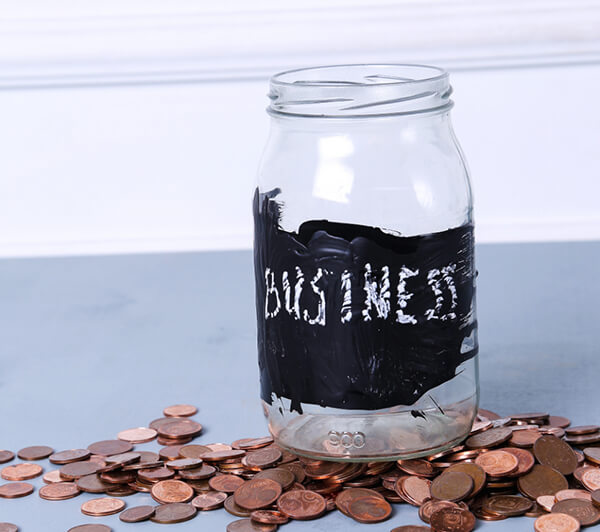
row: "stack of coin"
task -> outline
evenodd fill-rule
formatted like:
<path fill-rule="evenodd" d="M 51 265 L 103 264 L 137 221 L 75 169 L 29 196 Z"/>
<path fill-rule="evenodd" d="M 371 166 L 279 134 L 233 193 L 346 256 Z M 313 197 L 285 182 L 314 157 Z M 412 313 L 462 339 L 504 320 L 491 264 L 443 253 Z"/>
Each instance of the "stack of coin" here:
<path fill-rule="evenodd" d="M 489 521 L 518 516 L 535 517 L 534 530 L 540 531 L 572 532 L 600 522 L 600 446 L 600 425 L 571 427 L 568 419 L 543 413 L 516 414 L 504 417 L 481 409 L 468 438 L 460 446 L 420 459 L 362 463 L 324 461 L 300 457 L 278 447 L 270 436 L 239 439 L 231 443 L 193 443 L 202 431 L 202 426 L 190 418 L 198 410 L 188 404 L 165 408 L 164 416 L 145 426 L 121 431 L 116 439 L 91 443 L 87 449 L 73 449 L 57 452 L 42 445 L 19 450 L 18 456 L 27 462 L 4 466 L 0 474 L 8 483 L 0 486 L 0 498 L 27 497 L 35 488 L 25 481 L 44 474 L 41 466 L 30 462 L 48 459 L 59 468 L 43 475 L 45 486 L 38 492 L 44 500 L 56 501 L 74 497 L 83 492 L 98 494 L 97 498 L 85 502 L 80 509 L 84 515 L 102 516 L 119 513 L 123 522 L 150 520 L 160 523 L 176 523 L 194 518 L 198 512 L 223 508 L 240 519 L 229 524 L 228 531 L 274 530 L 291 520 L 316 519 L 334 510 L 360 523 L 376 523 L 391 518 L 395 504 L 407 504 L 418 507 L 418 516 L 425 525 L 398 526 L 394 531 L 423 530 L 466 532 L 474 529 L 477 519 Z M 159 504 L 128 507 L 121 498 L 139 492 L 149 494 Z M 168 444 L 157 452 L 134 449 L 134 445 L 155 440 Z M 16 457 L 11 451 L 0 451 L 0 460 L 7 463 Z"/>

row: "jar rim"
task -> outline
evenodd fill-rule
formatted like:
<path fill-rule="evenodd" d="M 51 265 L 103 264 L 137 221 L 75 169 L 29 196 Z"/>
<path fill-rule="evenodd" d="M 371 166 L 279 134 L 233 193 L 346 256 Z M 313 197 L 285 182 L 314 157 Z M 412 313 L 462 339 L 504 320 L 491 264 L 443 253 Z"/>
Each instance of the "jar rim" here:
<path fill-rule="evenodd" d="M 387 63 L 377 64 L 362 64 L 358 63 L 310 67 L 290 70 L 278 73 L 271 77 L 269 97 L 271 101 L 267 111 L 271 114 L 304 117 L 337 118 L 355 118 L 438 112 L 450 109 L 452 105 L 450 98 L 451 90 L 448 73 L 440 67 L 416 64 Z"/>
<path fill-rule="evenodd" d="M 350 63 L 348 64 L 337 64 L 323 65 L 312 67 L 305 67 L 283 71 L 275 74 L 270 79 L 271 85 L 292 86 L 297 86 L 299 83 L 305 86 L 311 87 L 330 86 L 338 87 L 342 84 L 350 84 L 357 87 L 371 87 L 385 85 L 403 85 L 417 83 L 424 83 L 446 79 L 450 76 L 445 69 L 435 66 L 422 64 L 398 63 Z M 361 82 L 338 80 L 321 81 L 317 80 L 301 80 L 287 81 L 283 78 L 296 74 L 331 70 L 352 69 L 361 68 L 374 68 L 415 70 L 429 71 L 433 75 L 416 79 L 379 76 L 381 80 L 386 79 L 390 81 L 379 81 L 375 83 L 368 81 Z"/>

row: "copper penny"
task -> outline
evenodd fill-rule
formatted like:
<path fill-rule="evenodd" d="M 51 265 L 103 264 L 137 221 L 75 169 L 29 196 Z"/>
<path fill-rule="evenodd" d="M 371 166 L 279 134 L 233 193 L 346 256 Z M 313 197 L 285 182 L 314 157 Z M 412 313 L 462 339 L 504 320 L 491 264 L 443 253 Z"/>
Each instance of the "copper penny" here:
<path fill-rule="evenodd" d="M 541 516 L 534 521 L 534 528 L 535 532 L 579 532 L 580 528 L 579 522 L 573 517 L 566 514 L 553 513 Z"/>
<path fill-rule="evenodd" d="M 54 470 L 48 472 L 43 475 L 42 480 L 47 484 L 57 483 L 60 482 L 64 482 L 64 480 L 60 475 L 60 471 L 58 470 Z"/>
<path fill-rule="evenodd" d="M 241 486 L 247 481 L 237 476 L 233 475 L 219 475 L 212 477 L 209 481 L 209 485 L 212 490 L 228 493 L 233 493 Z"/>
<path fill-rule="evenodd" d="M 81 491 L 89 493 L 104 493 L 109 490 L 113 487 L 110 483 L 105 482 L 96 474 L 89 474 L 91 475 L 86 475 L 79 478 L 76 481 L 77 486 Z"/>
<path fill-rule="evenodd" d="M 380 496 L 383 500 L 383 496 L 374 490 L 362 488 L 352 488 L 350 489 L 345 489 L 338 494 L 335 500 L 335 504 L 338 510 L 344 514 L 349 516 L 349 506 L 351 501 L 358 498 L 363 497 Z"/>
<path fill-rule="evenodd" d="M 206 447 L 207 447 L 212 451 L 230 451 L 234 449 L 231 445 L 222 443 L 213 443 L 211 444 L 207 444 Z"/>
<path fill-rule="evenodd" d="M 596 490 L 595 490 L 591 493 L 591 497 L 592 503 L 598 507 L 600 507 L 600 489 Z"/>
<path fill-rule="evenodd" d="M 202 432 L 202 425 L 192 420 L 183 418 L 172 418 L 170 422 L 162 424 L 157 430 L 159 435 L 164 438 L 170 438 L 177 439 L 196 436 Z"/>
<path fill-rule="evenodd" d="M 204 454 L 202 457 L 202 460 L 210 462 L 221 462 L 227 460 L 236 459 L 240 459 L 246 455 L 246 451 L 240 450 L 235 450 L 232 449 L 228 450 L 214 450 Z"/>
<path fill-rule="evenodd" d="M 175 476 L 175 472 L 165 467 L 159 467 L 161 468 L 143 469 L 138 471 L 137 474 L 140 479 L 145 482 L 154 483 L 165 480 L 171 479 Z"/>
<path fill-rule="evenodd" d="M 232 443 L 232 447 L 235 449 L 252 450 L 260 448 L 269 445 L 273 443 L 273 439 L 270 435 L 266 437 L 254 438 L 249 438 L 237 441 Z"/>
<path fill-rule="evenodd" d="M 19 458 L 23 460 L 30 461 L 34 461 L 43 459 L 47 458 L 52 455 L 54 451 L 51 447 L 45 446 L 31 446 L 19 450 L 17 454 Z"/>
<path fill-rule="evenodd" d="M 180 477 L 186 480 L 201 480 L 208 479 L 213 476 L 214 476 L 217 471 L 215 467 L 205 464 L 204 463 L 201 467 L 187 470 L 180 470 L 178 473 Z"/>
<path fill-rule="evenodd" d="M 571 499 L 579 499 L 588 501 L 592 502 L 591 492 L 581 489 L 567 489 L 559 491 L 555 494 L 555 498 L 556 502 Z"/>
<path fill-rule="evenodd" d="M 494 513 L 509 517 L 523 515 L 533 507 L 533 502 L 529 499 L 515 495 L 496 495 L 486 499 L 483 505 L 483 509 L 491 513 Z"/>
<path fill-rule="evenodd" d="M 521 476 L 529 472 L 533 467 L 535 463 L 535 458 L 533 454 L 526 449 L 518 448 L 506 447 L 501 450 L 508 453 L 516 457 L 518 461 L 518 465 L 517 470 L 513 472 L 508 476 L 512 477 L 516 477 Z"/>
<path fill-rule="evenodd" d="M 0 464 L 6 463 L 14 459 L 16 455 L 12 452 L 7 450 L 0 450 Z"/>
<path fill-rule="evenodd" d="M 548 425 L 565 429 L 570 426 L 571 422 L 568 418 L 560 416 L 554 416 L 550 415 L 548 419 Z"/>
<path fill-rule="evenodd" d="M 86 515 L 93 516 L 106 516 L 115 514 L 121 512 L 125 507 L 125 502 L 119 499 L 107 497 L 103 498 L 92 499 L 85 502 L 81 505 L 81 512 Z"/>
<path fill-rule="evenodd" d="M 539 504 L 545 511 L 550 512 L 556 501 L 554 495 L 541 495 L 543 496 L 538 496 L 536 499 L 537 504 Z"/>
<path fill-rule="evenodd" d="M 40 488 L 39 495 L 42 499 L 54 501 L 70 499 L 79 495 L 80 491 L 76 484 L 71 482 L 62 482 L 60 483 L 49 484 Z"/>
<path fill-rule="evenodd" d="M 152 497 L 158 502 L 163 504 L 176 503 L 185 503 L 191 500 L 194 496 L 194 490 L 187 484 L 178 480 L 163 480 L 153 485 L 151 492 Z"/>
<path fill-rule="evenodd" d="M 471 449 L 478 449 L 495 447 L 509 440 L 513 433 L 511 428 L 507 427 L 500 427 L 496 428 L 493 428 L 469 437 L 465 442 L 466 446 Z"/>
<path fill-rule="evenodd" d="M 533 449 L 533 453 L 540 464 L 547 465 L 555 469 L 564 475 L 569 475 L 573 473 L 577 467 L 578 463 L 577 458 L 574 452 L 568 444 L 562 440 L 552 435 L 544 435 L 535 442 Z"/>
<path fill-rule="evenodd" d="M 471 476 L 463 472 L 457 471 L 449 471 L 443 473 L 434 479 L 430 487 L 431 496 L 439 500 L 445 500 L 453 502 L 457 502 L 466 498 L 470 495 L 474 487 L 474 482 Z"/>
<path fill-rule="evenodd" d="M 158 432 L 154 429 L 143 427 L 134 428 L 125 430 L 118 433 L 117 438 L 124 441 L 134 444 L 144 443 L 149 442 L 153 440 L 157 437 Z"/>
<path fill-rule="evenodd" d="M 187 458 L 197 458 L 202 459 L 204 454 L 212 452 L 213 450 L 206 446 L 200 445 L 193 444 L 181 446 L 178 453 L 180 457 Z"/>
<path fill-rule="evenodd" d="M 141 522 L 148 520 L 155 514 L 155 507 L 150 505 L 139 506 L 130 508 L 124 511 L 119 515 L 119 519 L 124 522 L 130 523 Z"/>
<path fill-rule="evenodd" d="M 518 485 L 519 491 L 529 498 L 534 500 L 541 495 L 553 495 L 557 492 L 568 488 L 568 483 L 565 477 L 559 472 L 546 465 L 535 465 L 530 472 L 518 479 Z"/>
<path fill-rule="evenodd" d="M 320 517 L 326 511 L 326 502 L 323 496 L 313 491 L 307 490 L 294 490 L 283 493 L 277 502 L 277 507 L 279 511 L 290 518 L 298 520 L 308 520 Z"/>
<path fill-rule="evenodd" d="M 232 495 L 225 500 L 224 505 L 226 511 L 231 514 L 238 517 L 248 517 L 251 515 L 251 511 L 245 509 L 239 506 L 235 503 L 234 496 Z"/>
<path fill-rule="evenodd" d="M 112 530 L 111 528 L 105 525 L 99 524 L 83 524 L 85 525 L 80 525 L 69 529 L 68 532 L 111 532 Z"/>
<path fill-rule="evenodd" d="M 600 468 L 590 468 L 583 472 L 581 478 L 581 482 L 588 490 L 593 491 L 600 489 Z"/>
<path fill-rule="evenodd" d="M 274 466 L 277 463 L 282 459 L 282 452 L 275 448 L 265 448 L 248 453 L 242 460 L 243 465 L 252 470 L 259 470 Z"/>
<path fill-rule="evenodd" d="M 538 430 L 523 430 L 519 431 L 514 431 L 510 440 L 510 444 L 517 447 L 524 448 L 531 448 L 534 444 L 542 435 Z"/>
<path fill-rule="evenodd" d="M 215 491 L 207 491 L 196 496 L 191 502 L 194 507 L 199 510 L 204 511 L 213 510 L 222 507 L 224 503 L 228 496 L 226 493 Z"/>
<path fill-rule="evenodd" d="M 36 464 L 28 463 L 21 463 L 16 465 L 6 466 L 1 470 L 0 475 L 3 479 L 11 481 L 21 481 L 31 479 L 40 476 L 43 472 L 42 467 Z"/>
<path fill-rule="evenodd" d="M 256 474 L 254 478 L 268 478 L 274 480 L 280 484 L 281 484 L 283 490 L 285 491 L 291 487 L 297 480 L 297 478 L 293 472 L 287 469 L 282 468 L 274 468 L 265 470 L 260 472 Z M 345 484 L 348 486 L 351 484 L 347 483 Z M 377 480 L 378 481 L 377 477 L 373 477 Z"/>
<path fill-rule="evenodd" d="M 600 448 L 598 447 L 586 447 L 583 451 L 586 459 L 595 464 L 596 464 L 600 465 Z"/>
<path fill-rule="evenodd" d="M 474 529 L 476 522 L 475 516 L 470 512 L 461 508 L 443 508 L 433 513 L 430 520 L 432 528 L 437 532 L 470 532 Z"/>
<path fill-rule="evenodd" d="M 110 456 L 125 453 L 131 451 L 133 448 L 133 444 L 119 440 L 105 440 L 103 441 L 96 442 L 88 446 L 88 450 L 94 454 L 102 456 Z"/>
<path fill-rule="evenodd" d="M 471 497 L 477 494 L 484 488 L 486 481 L 486 473 L 479 465 L 472 463 L 461 462 L 452 465 L 446 469 L 446 473 L 453 472 L 462 472 L 468 474 L 473 480 L 473 490 L 471 493 Z"/>
<path fill-rule="evenodd" d="M 383 521 L 389 518 L 392 512 L 392 508 L 389 502 L 377 496 L 366 496 L 351 500 L 348 506 L 348 515 L 360 523 L 374 523 Z M 471 482 L 473 481 L 468 477 Z"/>
<path fill-rule="evenodd" d="M 199 411 L 194 405 L 178 404 L 167 407 L 163 410 L 163 415 L 167 417 L 187 417 L 195 415 Z"/>
<path fill-rule="evenodd" d="M 319 463 L 305 467 L 305 475 L 311 478 L 319 480 L 322 479 L 326 479 L 338 474 L 346 468 L 346 464 L 337 462 L 319 462 Z"/>
<path fill-rule="evenodd" d="M 578 520 L 581 526 L 591 526 L 600 523 L 600 510 L 589 501 L 578 499 L 568 499 L 562 501 L 556 502 L 552 508 L 552 513 L 561 513 L 569 515 Z"/>
<path fill-rule="evenodd" d="M 581 426 L 577 426 L 565 428 L 565 433 L 570 436 L 575 435 L 581 435 L 594 434 L 600 431 L 600 426 L 596 425 L 583 425 Z"/>
<path fill-rule="evenodd" d="M 155 513 L 153 517 L 151 517 L 151 521 L 164 524 L 172 524 L 187 521 L 195 517 L 197 511 L 195 507 L 190 504 L 180 503 L 170 503 L 161 505 L 155 508 Z"/>
<path fill-rule="evenodd" d="M 11 483 L 0 485 L 0 498 L 5 498 L 9 499 L 18 498 L 26 496 L 30 494 L 34 491 L 34 487 L 30 484 L 25 482 L 11 482 Z"/>
<path fill-rule="evenodd" d="M 1 523 L 0 524 L 0 532 L 18 532 L 19 528 L 15 525 L 10 523 L 3 522 Z"/>
<path fill-rule="evenodd" d="M 61 467 L 59 471 L 62 478 L 66 480 L 75 480 L 84 476 L 94 474 L 101 468 L 98 463 L 90 461 L 79 461 L 75 462 L 69 463 Z"/>
<path fill-rule="evenodd" d="M 420 506 L 427 499 L 431 497 L 430 487 L 432 482 L 426 479 L 414 476 L 410 476 L 399 479 L 396 484 L 395 490 L 400 496 L 404 495 L 409 503 L 416 506 Z"/>
<path fill-rule="evenodd" d="M 265 508 L 277 501 L 282 492 L 281 485 L 273 480 L 264 478 L 262 479 L 253 479 L 240 486 L 234 493 L 234 499 L 237 505 L 248 510 L 255 510 Z"/>
<path fill-rule="evenodd" d="M 510 474 L 517 470 L 519 462 L 518 458 L 514 455 L 501 450 L 495 450 L 480 454 L 475 461 L 488 475 L 495 477 L 501 477 Z"/>
<path fill-rule="evenodd" d="M 177 459 L 169 461 L 164 465 L 168 468 L 175 470 L 183 470 L 192 469 L 200 467 L 203 463 L 201 459 L 187 458 L 180 458 L 182 459 Z"/>
<path fill-rule="evenodd" d="M 181 445 L 170 445 L 160 449 L 158 454 L 161 459 L 168 461 L 180 458 L 180 450 L 185 446 Z"/>
<path fill-rule="evenodd" d="M 53 454 L 49 457 L 50 462 L 60 465 L 88 459 L 92 454 L 89 450 L 85 449 L 72 449 L 58 452 Z"/>
<path fill-rule="evenodd" d="M 240 519 L 232 522 L 227 525 L 226 532 L 273 532 L 278 529 L 278 525 L 272 525 L 259 523 L 255 522 L 250 519 Z"/>
<path fill-rule="evenodd" d="M 259 523 L 265 524 L 278 525 L 287 523 L 289 520 L 288 516 L 287 516 L 281 512 L 274 510 L 257 510 L 252 512 L 250 517 L 252 521 Z"/>
<path fill-rule="evenodd" d="M 457 504 L 449 501 L 443 500 L 439 500 L 429 499 L 422 504 L 419 509 L 419 516 L 424 522 L 429 524 L 431 516 L 434 512 L 440 509 L 447 508 L 460 508 Z"/>
<path fill-rule="evenodd" d="M 398 460 L 397 465 L 399 469 L 411 475 L 430 477 L 435 474 L 433 465 L 429 461 L 420 459 L 416 459 L 412 460 Z"/>

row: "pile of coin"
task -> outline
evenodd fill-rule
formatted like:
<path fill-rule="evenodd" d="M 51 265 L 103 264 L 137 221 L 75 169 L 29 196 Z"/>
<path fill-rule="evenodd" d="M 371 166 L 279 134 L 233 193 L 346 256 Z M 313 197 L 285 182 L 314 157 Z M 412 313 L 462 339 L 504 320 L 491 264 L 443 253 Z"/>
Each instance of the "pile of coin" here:
<path fill-rule="evenodd" d="M 100 495 L 81 504 L 81 513 L 92 517 L 118 514 L 122 522 L 132 523 L 149 520 L 159 523 L 177 523 L 192 519 L 200 512 L 222 508 L 239 519 L 227 525 L 227 532 L 272 531 L 291 520 L 315 519 L 335 510 L 360 523 L 377 523 L 392 517 L 394 504 L 407 504 L 418 507 L 418 516 L 425 525 L 407 525 L 393 528 L 392 532 L 471 532 L 479 519 L 489 521 L 518 516 L 534 517 L 533 527 L 536 532 L 576 532 L 582 527 L 600 523 L 600 446 L 600 425 L 571 427 L 568 419 L 541 413 L 516 414 L 504 417 L 481 409 L 469 436 L 461 446 L 421 459 L 363 463 L 323 461 L 297 456 L 277 446 L 271 437 L 243 438 L 231 443 L 193 444 L 203 427 L 191 418 L 198 410 L 191 405 L 177 405 L 164 409 L 164 416 L 143 427 L 121 431 L 115 439 L 93 443 L 86 448 L 57 451 L 45 446 L 28 447 L 16 453 L 24 462 L 3 467 L 0 476 L 10 482 L 0 485 L 0 497 L 13 498 L 30 495 L 35 489 L 27 480 L 43 475 L 46 485 L 39 490 L 39 497 L 52 501 L 70 499 L 84 492 Z M 148 492 L 159 505 L 130 506 L 121 498 Z M 86 524 L 74 528 L 69 532 L 110 532 L 108 525 Z M 156 440 L 164 446 L 158 453 L 134 449 L 134 445 Z M 58 468 L 45 473 L 35 461 L 47 459 Z M 0 451 L 0 464 L 14 460 L 15 454 L 9 451 Z M 17 532 L 17 526 L 0 522 L 0 532 Z"/>

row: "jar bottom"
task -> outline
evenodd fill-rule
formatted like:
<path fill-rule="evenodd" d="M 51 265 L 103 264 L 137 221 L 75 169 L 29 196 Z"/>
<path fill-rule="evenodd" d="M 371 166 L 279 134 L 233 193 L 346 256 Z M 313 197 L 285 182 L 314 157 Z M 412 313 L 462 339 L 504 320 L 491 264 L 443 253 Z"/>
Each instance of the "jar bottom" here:
<path fill-rule="evenodd" d="M 353 462 L 387 461 L 417 458 L 434 454 L 454 447 L 468 436 L 477 411 L 477 393 L 465 399 L 439 408 L 415 410 L 405 409 L 398 411 L 390 409 L 383 413 L 343 414 L 311 413 L 299 414 L 285 424 L 268 423 L 271 433 L 279 446 L 295 454 L 314 459 Z M 263 404 L 271 419 L 271 405 Z"/>

